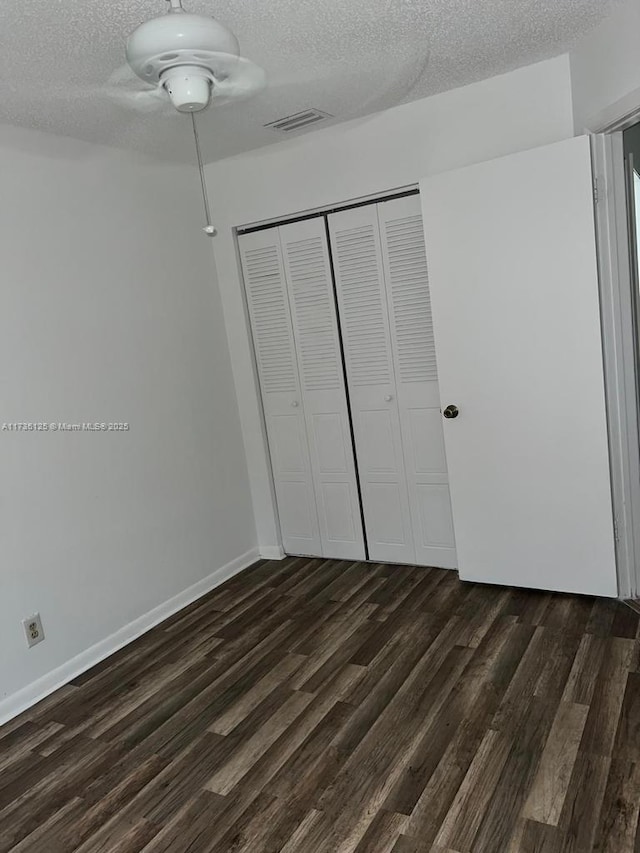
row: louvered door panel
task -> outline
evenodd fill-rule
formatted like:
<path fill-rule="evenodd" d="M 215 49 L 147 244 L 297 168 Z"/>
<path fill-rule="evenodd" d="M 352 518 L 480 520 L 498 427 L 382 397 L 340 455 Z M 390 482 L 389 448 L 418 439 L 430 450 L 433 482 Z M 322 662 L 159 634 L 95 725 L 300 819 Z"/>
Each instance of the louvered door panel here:
<path fill-rule="evenodd" d="M 373 560 L 411 563 L 415 561 L 396 392 L 388 313 L 376 207 L 372 205 L 331 214 L 329 224 L 342 332 L 369 552 Z"/>
<path fill-rule="evenodd" d="M 300 376 L 322 545 L 323 556 L 347 559 L 364 559 L 365 551 L 357 484 L 331 273 L 324 219 L 318 218 L 281 226 L 280 233 Z"/>
<path fill-rule="evenodd" d="M 391 341 L 395 364 L 397 394 L 407 483 L 409 494 L 417 563 L 449 568 L 457 566 L 438 382 L 427 264 L 420 198 L 414 195 L 381 203 L 377 206 L 391 330 Z"/>
<path fill-rule="evenodd" d="M 284 548 L 287 553 L 322 556 L 322 549 L 312 471 L 288 298 L 278 229 L 274 228 L 239 236 L 239 245 L 259 376 Z"/>

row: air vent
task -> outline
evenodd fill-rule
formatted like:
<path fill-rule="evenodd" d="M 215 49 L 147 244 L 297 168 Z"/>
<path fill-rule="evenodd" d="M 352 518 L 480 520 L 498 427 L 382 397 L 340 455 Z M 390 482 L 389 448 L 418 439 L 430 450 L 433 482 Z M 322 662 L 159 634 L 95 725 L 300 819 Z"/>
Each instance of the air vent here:
<path fill-rule="evenodd" d="M 289 133 L 320 122 L 332 117 L 331 115 L 314 108 L 313 108 L 270 122 L 264 126 L 282 133 Z"/>

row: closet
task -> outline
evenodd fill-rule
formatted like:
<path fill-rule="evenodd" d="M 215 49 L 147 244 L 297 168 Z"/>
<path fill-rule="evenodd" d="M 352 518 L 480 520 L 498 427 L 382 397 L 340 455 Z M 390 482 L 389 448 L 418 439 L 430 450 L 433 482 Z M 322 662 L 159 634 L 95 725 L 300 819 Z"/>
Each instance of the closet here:
<path fill-rule="evenodd" d="M 291 554 L 453 567 L 457 566 L 440 407 L 420 197 L 414 194 L 240 234 L 238 238 L 284 549 Z"/>

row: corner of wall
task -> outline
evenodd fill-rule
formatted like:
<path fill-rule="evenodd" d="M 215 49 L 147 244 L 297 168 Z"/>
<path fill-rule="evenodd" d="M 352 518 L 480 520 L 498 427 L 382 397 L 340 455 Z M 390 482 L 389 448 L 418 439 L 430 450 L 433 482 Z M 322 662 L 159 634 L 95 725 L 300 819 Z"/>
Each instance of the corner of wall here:
<path fill-rule="evenodd" d="M 205 595 L 257 561 L 263 554 L 256 548 L 249 551 L 216 570 L 209 575 L 155 608 L 124 626 L 114 633 L 0 702 L 0 726 L 42 700 L 77 677 L 161 623 L 172 615 Z M 268 559 L 282 559 L 276 556 L 269 556 Z"/>
<path fill-rule="evenodd" d="M 261 558 L 269 560 L 283 560 L 286 556 L 284 549 L 280 546 L 259 546 L 259 553 Z"/>
<path fill-rule="evenodd" d="M 575 133 L 580 134 L 587 129 L 596 131 L 620 117 L 626 108 L 626 102 L 630 99 L 631 106 L 640 103 L 640 64 L 638 60 L 638 33 L 640 29 L 640 4 L 635 0 L 624 0 L 615 6 L 612 12 L 594 29 L 579 40 L 570 53 L 570 65 Z"/>

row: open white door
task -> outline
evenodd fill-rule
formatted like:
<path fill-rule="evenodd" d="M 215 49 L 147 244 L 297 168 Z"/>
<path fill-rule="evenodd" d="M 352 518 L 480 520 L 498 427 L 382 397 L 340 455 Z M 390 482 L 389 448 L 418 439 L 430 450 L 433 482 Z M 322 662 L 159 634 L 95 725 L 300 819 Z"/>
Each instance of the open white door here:
<path fill-rule="evenodd" d="M 589 138 L 582 137 L 428 178 L 421 187 L 442 408 L 454 403 L 459 409 L 459 417 L 445 421 L 445 438 L 460 576 L 467 580 L 609 596 L 617 595 L 603 372 Z"/>

